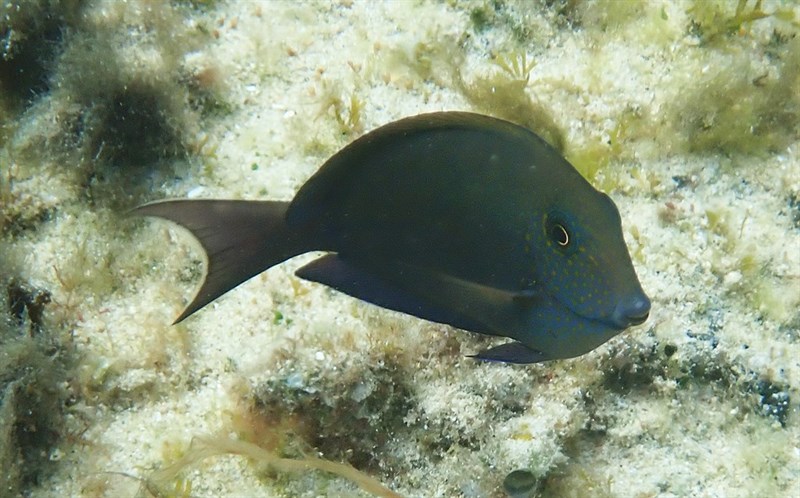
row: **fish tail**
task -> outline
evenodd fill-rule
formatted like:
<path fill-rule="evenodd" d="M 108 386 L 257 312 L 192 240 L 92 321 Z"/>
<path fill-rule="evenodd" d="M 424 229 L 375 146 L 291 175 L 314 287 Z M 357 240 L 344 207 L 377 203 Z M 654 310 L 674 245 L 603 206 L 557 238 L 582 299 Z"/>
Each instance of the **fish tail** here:
<path fill-rule="evenodd" d="M 289 203 L 277 201 L 204 200 L 173 200 L 154 202 L 137 207 L 130 212 L 135 215 L 159 217 L 176 223 L 186 228 L 198 239 L 207 256 L 206 274 L 202 285 L 192 301 L 177 318 L 174 323 L 180 322 L 216 298 L 263 271 L 307 250 L 300 234 L 294 233 L 286 226 L 286 213 Z"/>

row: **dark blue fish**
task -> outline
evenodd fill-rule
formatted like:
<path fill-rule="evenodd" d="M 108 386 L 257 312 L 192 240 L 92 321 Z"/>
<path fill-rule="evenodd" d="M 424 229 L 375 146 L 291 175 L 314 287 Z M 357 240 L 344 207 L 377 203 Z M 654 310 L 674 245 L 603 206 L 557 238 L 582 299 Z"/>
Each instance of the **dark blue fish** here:
<path fill-rule="evenodd" d="M 515 339 L 474 356 L 481 359 L 525 363 L 573 357 L 586 353 L 632 325 L 646 321 L 651 303 L 641 288 L 623 239 L 619 213 L 611 199 L 591 186 L 555 149 L 529 130 L 503 120 L 464 112 L 441 112 L 401 119 L 364 135 L 334 155 L 302 187 L 292 201 L 174 200 L 152 203 L 135 209 L 135 214 L 165 218 L 186 227 L 199 239 L 208 256 L 207 274 L 199 293 L 176 321 L 181 321 L 214 299 L 253 276 L 296 255 L 311 251 L 329 252 L 297 271 L 299 277 L 326 285 L 370 303 L 470 331 Z"/>

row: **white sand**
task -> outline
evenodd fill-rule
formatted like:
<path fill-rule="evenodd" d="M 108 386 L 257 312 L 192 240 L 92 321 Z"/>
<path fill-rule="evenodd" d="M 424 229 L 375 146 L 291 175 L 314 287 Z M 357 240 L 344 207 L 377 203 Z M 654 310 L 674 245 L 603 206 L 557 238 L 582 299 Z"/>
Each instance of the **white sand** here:
<path fill-rule="evenodd" d="M 743 60 L 774 78 L 776 64 L 763 50 L 775 29 L 799 31 L 772 18 L 746 24 L 729 49 L 701 46 L 686 31 L 688 2 L 646 3 L 617 19 L 593 18 L 608 2 L 588 3 L 581 28 L 572 28 L 541 2 L 506 2 L 480 34 L 473 29 L 469 14 L 494 2 L 230 2 L 206 13 L 172 11 L 160 2 L 107 0 L 92 10 L 96 25 L 121 34 L 112 49 L 127 72 L 153 74 L 182 67 L 186 73 L 211 71 L 207 84 L 232 111 L 192 120 L 190 142 L 198 151 L 198 158 L 151 175 L 152 185 L 136 185 L 134 201 L 182 196 L 288 199 L 327 157 L 361 133 L 398 118 L 429 111 L 472 108 L 449 74 L 455 62 L 468 82 L 500 71 L 489 54 L 525 53 L 535 62 L 526 91 L 552 113 L 572 151 L 610 140 L 626 112 L 641 112 L 650 125 L 628 130 L 620 152 L 594 179 L 617 203 L 640 280 L 653 301 L 651 319 L 582 358 L 524 367 L 477 363 L 462 357 L 486 347 L 485 339 L 364 304 L 292 276 L 305 257 L 271 270 L 234 290 L 179 326 L 170 325 L 199 284 L 201 252 L 184 231 L 162 222 L 121 221 L 111 209 L 90 207 L 77 180 L 48 152 L 16 162 L 16 202 L 55 208 L 56 215 L 38 229 L 6 242 L 25 279 L 53 292 L 50 321 L 67 324 L 81 358 L 81 402 L 69 411 L 70 429 L 86 431 L 60 444 L 56 473 L 31 490 L 32 496 L 134 496 L 140 483 L 118 473 L 143 477 L 179 458 L 194 436 L 235 435 L 236 421 L 268 387 L 283 386 L 338 406 L 340 393 L 356 398 L 392 391 L 376 362 L 390 357 L 409 400 L 399 428 L 372 457 L 393 465 L 372 475 L 407 497 L 502 496 L 501 483 L 507 472 L 523 467 L 542 477 L 544 496 L 695 497 L 791 496 L 800 492 L 800 234 L 797 201 L 800 196 L 800 140 L 774 153 L 689 153 L 673 113 L 713 73 Z M 350 483 L 323 473 L 294 476 L 268 474 L 241 457 L 218 457 L 188 468 L 192 496 L 368 496 Z M 26 112 L 9 150 L 60 132 L 52 117 L 69 106 L 67 93 L 55 90 Z M 759 415 L 759 396 L 753 388 L 759 378 L 776 386 L 791 397 L 784 428 L 775 418 Z M 344 122 L 352 95 L 363 105 L 358 123 L 339 125 L 327 103 L 342 99 Z M 357 443 L 364 426 L 321 427 L 320 431 L 344 431 Z M 800 7 L 765 1 L 767 13 L 782 6 L 800 20 Z M 375 411 L 364 425 L 399 416 Z M 196 48 L 185 41 L 191 34 L 203 40 Z M 420 57 L 431 77 L 421 78 Z M 689 184 L 680 188 L 672 177 L 683 177 Z M 513 33 L 528 29 L 522 43 Z M 665 345 L 677 347 L 667 359 Z"/>

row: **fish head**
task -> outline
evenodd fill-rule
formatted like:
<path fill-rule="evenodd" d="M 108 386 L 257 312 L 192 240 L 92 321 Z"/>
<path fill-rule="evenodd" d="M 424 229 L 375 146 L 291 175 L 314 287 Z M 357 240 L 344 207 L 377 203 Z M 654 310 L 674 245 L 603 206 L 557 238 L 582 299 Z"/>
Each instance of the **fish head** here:
<path fill-rule="evenodd" d="M 553 301 L 579 318 L 602 323 L 603 327 L 619 330 L 642 323 L 648 318 L 651 302 L 642 289 L 636 274 L 623 236 L 619 211 L 611 199 L 605 194 L 590 188 L 578 196 L 561 196 L 562 201 L 555 200 L 542 212 L 533 231 L 537 240 L 537 284 Z"/>

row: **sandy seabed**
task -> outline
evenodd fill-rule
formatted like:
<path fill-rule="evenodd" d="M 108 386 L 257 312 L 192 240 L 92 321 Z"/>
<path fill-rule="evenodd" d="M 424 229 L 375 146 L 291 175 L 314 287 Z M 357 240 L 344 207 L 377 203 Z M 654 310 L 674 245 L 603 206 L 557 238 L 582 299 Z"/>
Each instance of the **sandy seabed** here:
<path fill-rule="evenodd" d="M 6 469 L 1 496 L 371 496 L 348 479 L 323 471 L 286 469 L 236 455 L 204 456 L 198 441 L 235 439 L 288 459 L 316 457 L 349 464 L 405 497 L 502 497 L 505 475 L 522 468 L 533 477 L 527 496 L 602 497 L 787 497 L 800 495 L 800 40 L 800 7 L 791 2 L 738 2 L 488 1 L 171 2 L 98 0 L 81 2 L 6 2 L 0 33 L 4 38 L 0 148 L 0 268 L 9 320 L 0 339 L 2 466 Z M 650 319 L 583 357 L 528 366 L 481 363 L 465 357 L 495 343 L 490 339 L 378 308 L 294 277 L 293 271 L 311 258 L 305 255 L 263 273 L 177 326 L 170 325 L 201 283 L 204 254 L 185 231 L 171 224 L 127 218 L 126 210 L 145 201 L 174 197 L 288 200 L 325 159 L 364 132 L 407 115 L 455 109 L 487 113 L 522 123 L 563 146 L 564 153 L 595 186 L 609 194 L 620 209 L 625 237 L 643 287 L 654 302 Z M 188 464 L 173 474 L 156 473 L 177 462 Z"/>

